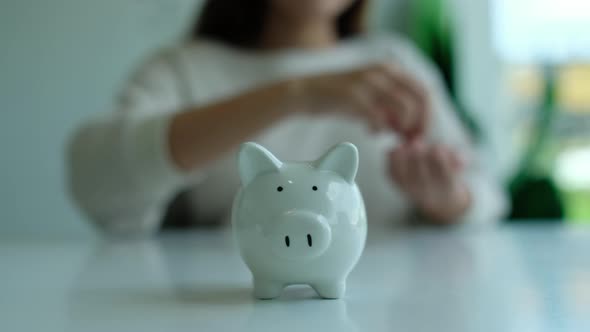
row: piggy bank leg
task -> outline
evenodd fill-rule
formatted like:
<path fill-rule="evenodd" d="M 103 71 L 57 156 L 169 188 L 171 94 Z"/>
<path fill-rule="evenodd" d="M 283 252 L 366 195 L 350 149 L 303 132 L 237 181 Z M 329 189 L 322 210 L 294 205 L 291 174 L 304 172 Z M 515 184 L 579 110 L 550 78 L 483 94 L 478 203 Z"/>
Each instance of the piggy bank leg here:
<path fill-rule="evenodd" d="M 254 296 L 259 299 L 272 299 L 277 297 L 281 294 L 283 287 L 285 286 L 281 283 L 276 282 L 258 278 L 254 278 Z"/>
<path fill-rule="evenodd" d="M 329 281 L 318 282 L 311 285 L 322 298 L 331 299 L 337 299 L 343 297 L 345 293 L 346 288 L 346 284 L 344 280 L 333 280 Z"/>

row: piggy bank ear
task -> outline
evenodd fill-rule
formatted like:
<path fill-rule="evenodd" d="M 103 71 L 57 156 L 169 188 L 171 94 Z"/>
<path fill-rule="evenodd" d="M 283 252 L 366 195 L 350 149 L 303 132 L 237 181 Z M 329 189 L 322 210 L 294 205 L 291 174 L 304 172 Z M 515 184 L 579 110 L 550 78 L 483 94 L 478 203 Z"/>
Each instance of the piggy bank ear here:
<path fill-rule="evenodd" d="M 274 155 L 263 147 L 253 142 L 243 143 L 240 149 L 238 157 L 238 169 L 242 184 L 245 187 L 255 178 L 263 173 L 274 172 L 278 171 L 282 165 L 281 161 L 277 159 Z"/>
<path fill-rule="evenodd" d="M 340 175 L 349 183 L 353 183 L 358 169 L 358 150 L 354 144 L 346 142 L 337 145 L 332 148 L 323 156 L 315 162 L 316 169 L 332 171 Z"/>

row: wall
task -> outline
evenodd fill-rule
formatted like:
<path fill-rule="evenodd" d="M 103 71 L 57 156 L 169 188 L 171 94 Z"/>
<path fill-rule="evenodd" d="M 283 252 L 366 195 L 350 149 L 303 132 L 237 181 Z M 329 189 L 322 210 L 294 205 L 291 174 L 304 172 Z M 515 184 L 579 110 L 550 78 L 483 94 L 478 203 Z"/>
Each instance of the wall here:
<path fill-rule="evenodd" d="M 72 235 L 89 233 L 89 228 L 72 207 L 64 192 L 63 146 L 70 132 L 81 120 L 92 114 L 109 110 L 114 95 L 138 58 L 150 50 L 174 39 L 182 32 L 195 8 L 194 0 L 126 0 L 51 0 L 0 0 L 0 151 L 0 235 Z"/>

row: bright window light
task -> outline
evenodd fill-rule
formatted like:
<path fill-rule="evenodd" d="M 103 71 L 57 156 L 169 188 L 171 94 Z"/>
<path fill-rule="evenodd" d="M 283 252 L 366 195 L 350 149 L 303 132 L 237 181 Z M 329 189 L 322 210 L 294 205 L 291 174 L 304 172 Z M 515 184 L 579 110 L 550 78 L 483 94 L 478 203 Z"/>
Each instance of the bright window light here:
<path fill-rule="evenodd" d="M 587 190 L 590 186 L 590 147 L 586 147 L 584 148 L 579 148 L 562 153 L 558 158 L 554 172 L 554 176 L 561 187 L 573 190 Z"/>
<path fill-rule="evenodd" d="M 505 60 L 517 62 L 529 62 L 558 63 L 569 61 L 590 59 L 590 0 L 492 0 L 492 10 L 494 29 L 494 38 L 495 48 Z"/>

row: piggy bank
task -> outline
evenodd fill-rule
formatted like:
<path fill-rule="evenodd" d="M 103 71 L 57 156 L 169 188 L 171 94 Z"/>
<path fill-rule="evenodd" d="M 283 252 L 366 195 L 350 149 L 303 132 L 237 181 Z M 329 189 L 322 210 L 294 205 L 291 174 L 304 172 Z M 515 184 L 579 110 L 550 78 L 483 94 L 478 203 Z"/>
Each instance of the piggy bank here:
<path fill-rule="evenodd" d="M 253 275 L 254 296 L 260 299 L 270 299 L 278 297 L 286 286 L 296 284 L 309 284 L 322 298 L 335 299 L 344 296 L 347 277 L 359 259 L 364 248 L 367 231 L 366 211 L 360 191 L 355 182 L 358 165 L 358 150 L 352 143 L 342 143 L 335 146 L 317 160 L 309 162 L 283 162 L 263 147 L 254 143 L 243 143 L 238 155 L 238 168 L 241 181 L 241 186 L 234 200 L 232 211 L 232 226 L 243 259 Z"/>

